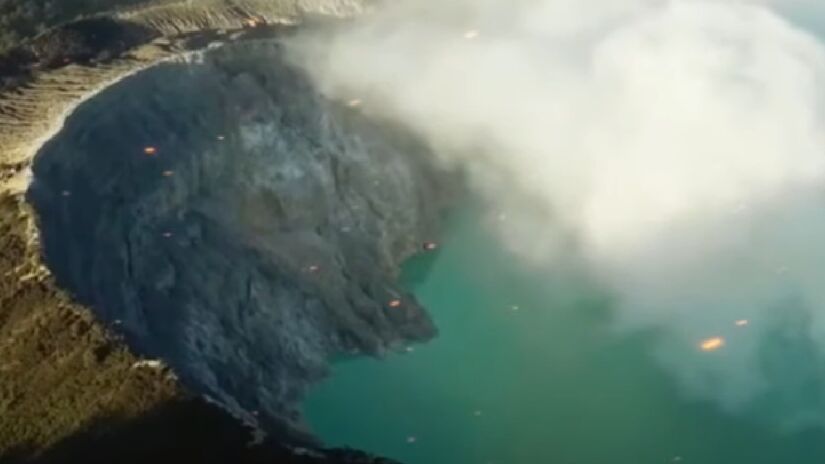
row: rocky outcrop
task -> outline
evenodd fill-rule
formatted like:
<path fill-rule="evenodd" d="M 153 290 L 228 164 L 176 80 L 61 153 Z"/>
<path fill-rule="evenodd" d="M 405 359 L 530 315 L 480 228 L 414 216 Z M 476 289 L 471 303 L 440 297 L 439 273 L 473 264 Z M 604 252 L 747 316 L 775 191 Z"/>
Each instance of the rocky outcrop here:
<path fill-rule="evenodd" d="M 380 353 L 403 342 L 431 338 L 435 331 L 425 312 L 394 282 L 401 262 L 434 237 L 449 178 L 432 167 L 426 148 L 401 129 L 367 119 L 344 102 L 325 101 L 286 61 L 276 39 L 232 45 L 161 64 L 118 83 L 80 106 L 37 155 L 29 197 L 39 213 L 45 258 L 58 280 L 144 353 L 164 359 L 187 384 L 271 429 L 300 426 L 297 405 L 307 385 L 324 377 L 329 357 L 351 353 Z"/>
<path fill-rule="evenodd" d="M 116 10 L 107 16 L 63 25 L 24 42 L 0 55 L 0 192 L 21 193 L 28 184 L 27 168 L 36 150 L 60 128 L 64 119 L 76 105 L 124 77 L 181 53 L 206 46 L 213 41 L 242 41 L 249 37 L 271 34 L 277 31 L 280 25 L 301 23 L 308 16 L 326 16 L 345 17 L 363 12 L 374 0 L 200 0 L 196 2 L 185 0 L 126 1 L 115 0 L 106 4 Z M 66 48 L 54 47 L 67 37 L 74 46 Z M 131 9 L 115 9 L 133 3 L 139 4 Z M 108 30 L 102 31 L 97 27 L 102 23 Z M 79 56 L 71 51 L 76 47 L 80 52 Z M 113 40 L 100 41 L 102 36 Z M 95 11 L 83 11 L 88 15 Z"/>
<path fill-rule="evenodd" d="M 254 431 L 213 404 L 196 397 L 180 385 L 167 367 L 156 367 L 157 361 L 138 359 L 117 337 L 100 324 L 89 310 L 78 305 L 57 288 L 47 269 L 40 262 L 37 244 L 31 241 L 33 225 L 28 204 L 6 195 L 0 195 L 0 380 L 0 463 L 89 463 L 197 462 L 204 464 L 245 463 L 322 464 L 390 464 L 390 461 L 350 450 L 295 447 L 283 442 L 283 436 L 272 435 L 263 443 L 253 444 Z"/>
<path fill-rule="evenodd" d="M 324 377 L 330 357 L 357 353 L 378 355 L 405 342 L 430 338 L 436 331 L 423 309 L 395 283 L 399 264 L 434 236 L 454 178 L 432 167 L 426 147 L 400 128 L 366 118 L 355 105 L 325 100 L 313 90 L 304 76 L 285 61 L 277 38 L 288 31 L 278 24 L 299 22 L 306 14 L 354 15 L 367 4 L 359 1 L 202 1 L 195 6 L 190 2 L 158 2 L 155 6 L 66 26 L 24 44 L 0 60 L 4 79 L 0 100 L 0 195 L 20 196 L 25 190 L 38 213 L 40 233 L 31 232 L 32 249 L 43 247 L 50 273 L 115 333 L 121 334 L 142 356 L 162 358 L 188 387 L 280 437 L 305 438 L 297 405 L 307 385 Z M 63 48 L 53 46 L 66 39 L 74 46 Z M 99 40 L 101 27 L 111 40 Z M 34 175 L 29 171 L 36 152 Z"/>
<path fill-rule="evenodd" d="M 34 155 L 41 145 L 57 132 L 72 109 L 102 89 L 130 74 L 150 66 L 183 50 L 177 43 L 162 38 L 150 43 L 138 46 L 102 62 L 86 63 L 64 62 L 59 67 L 50 69 L 36 60 L 36 56 L 28 45 L 14 51 L 0 59 L 0 67 L 3 71 L 5 84 L 0 95 L 0 192 L 21 193 L 28 186 L 28 168 Z"/>
<path fill-rule="evenodd" d="M 324 100 L 284 61 L 276 39 L 284 31 L 272 23 L 291 23 L 308 13 L 351 14 L 363 6 L 358 2 L 204 2 L 196 8 L 185 2 L 160 2 L 153 8 L 75 23 L 39 36 L 0 59 L 3 80 L 0 105 L 0 196 L 18 196 L 26 190 L 38 213 L 42 233 L 29 229 L 28 250 L 39 250 L 41 240 L 49 269 L 36 266 L 31 282 L 50 282 L 50 273 L 80 301 L 87 304 L 112 333 L 121 334 L 140 355 L 163 359 L 186 385 L 251 423 L 274 433 L 275 440 L 304 438 L 296 406 L 306 386 L 324 376 L 330 357 L 354 353 L 379 354 L 404 342 L 432 337 L 435 329 L 424 311 L 394 282 L 400 262 L 434 235 L 451 180 L 430 166 L 426 149 L 401 129 L 369 120 L 344 103 Z M 361 458 L 312 451 L 313 462 L 354 462 Z M 191 51 L 223 44 L 230 45 L 203 54 Z M 27 209 L 15 220 L 30 225 Z M 32 158 L 38 153 L 33 184 L 30 169 Z M 20 269 L 37 260 L 27 256 Z"/>

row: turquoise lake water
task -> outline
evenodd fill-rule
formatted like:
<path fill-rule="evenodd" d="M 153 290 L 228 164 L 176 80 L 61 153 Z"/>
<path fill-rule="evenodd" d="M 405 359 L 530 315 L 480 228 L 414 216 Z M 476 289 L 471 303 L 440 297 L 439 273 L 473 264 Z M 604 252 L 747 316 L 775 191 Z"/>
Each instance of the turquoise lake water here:
<path fill-rule="evenodd" d="M 653 335 L 619 335 L 608 329 L 609 300 L 574 277 L 524 268 L 482 227 L 474 213 L 455 218 L 447 228 L 441 247 L 436 253 L 416 257 L 405 266 L 404 281 L 430 311 L 440 331 L 438 338 L 407 353 L 392 355 L 383 360 L 359 359 L 338 362 L 330 379 L 313 390 L 304 407 L 312 428 L 328 445 L 354 447 L 397 459 L 407 464 L 523 464 L 532 463 L 593 464 L 699 463 L 704 464 L 825 464 L 825 434 L 817 430 L 787 434 L 747 417 L 727 415 L 711 404 L 684 400 L 668 375 L 651 358 Z"/>

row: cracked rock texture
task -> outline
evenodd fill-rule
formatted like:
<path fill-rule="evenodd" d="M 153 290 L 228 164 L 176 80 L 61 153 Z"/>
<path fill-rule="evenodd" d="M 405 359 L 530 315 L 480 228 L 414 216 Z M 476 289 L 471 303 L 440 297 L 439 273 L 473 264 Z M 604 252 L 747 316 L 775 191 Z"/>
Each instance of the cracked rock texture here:
<path fill-rule="evenodd" d="M 307 78 L 287 64 L 276 38 L 231 45 L 162 63 L 125 79 L 79 106 L 62 128 L 37 154 L 28 197 L 37 211 L 46 261 L 58 281 L 143 354 L 164 359 L 185 383 L 268 430 L 302 431 L 298 402 L 309 384 L 324 377 L 331 356 L 353 353 L 379 354 L 404 342 L 431 338 L 436 331 L 427 315 L 396 283 L 400 263 L 434 237 L 440 216 L 452 195 L 454 178 L 433 167 L 426 147 L 400 128 L 367 119 L 355 108 L 323 98 L 309 86 Z"/>

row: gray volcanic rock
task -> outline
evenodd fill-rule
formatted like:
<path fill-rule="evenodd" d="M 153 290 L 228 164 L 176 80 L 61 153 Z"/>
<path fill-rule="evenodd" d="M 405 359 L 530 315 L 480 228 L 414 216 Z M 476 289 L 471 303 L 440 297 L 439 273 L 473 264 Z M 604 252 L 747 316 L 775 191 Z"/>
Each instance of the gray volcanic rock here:
<path fill-rule="evenodd" d="M 302 428 L 297 405 L 307 386 L 325 376 L 331 356 L 358 352 L 379 354 L 409 340 L 426 340 L 436 333 L 427 313 L 396 282 L 399 264 L 435 236 L 442 211 L 452 196 L 454 177 L 435 168 L 426 147 L 405 131 L 386 122 L 372 121 L 344 102 L 327 101 L 312 89 L 304 75 L 287 65 L 277 40 L 264 40 L 222 47 L 159 65 L 121 81 L 80 106 L 67 120 L 64 128 L 37 155 L 28 196 L 38 212 L 46 262 L 58 280 L 142 353 L 164 359 L 185 383 L 269 430 Z"/>

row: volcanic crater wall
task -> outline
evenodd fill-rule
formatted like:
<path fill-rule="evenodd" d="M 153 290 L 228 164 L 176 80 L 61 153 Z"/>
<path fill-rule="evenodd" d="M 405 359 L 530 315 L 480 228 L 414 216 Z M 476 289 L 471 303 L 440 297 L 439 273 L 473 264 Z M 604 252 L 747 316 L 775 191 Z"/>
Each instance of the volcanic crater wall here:
<path fill-rule="evenodd" d="M 45 259 L 57 280 L 140 352 L 164 359 L 186 384 L 272 430 L 283 427 L 299 431 L 302 426 L 297 404 L 308 385 L 326 375 L 329 357 L 345 353 L 380 353 L 408 340 L 424 340 L 435 335 L 434 326 L 420 306 L 395 283 L 399 264 L 433 236 L 454 188 L 455 177 L 434 167 L 426 147 L 403 129 L 365 117 L 358 108 L 321 98 L 301 73 L 288 65 L 279 41 L 272 39 L 229 45 L 156 66 L 119 82 L 81 105 L 36 156 L 28 197 L 38 213 Z M 403 303 L 395 309 L 386 303 L 397 298 Z"/>

